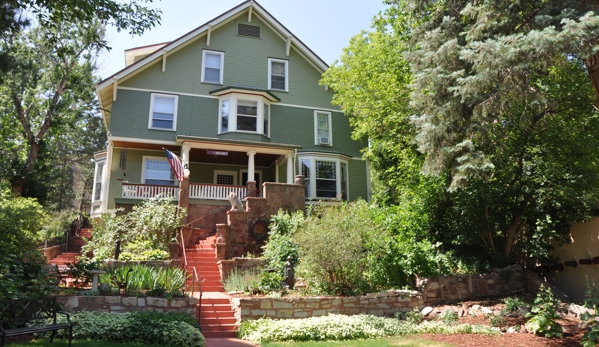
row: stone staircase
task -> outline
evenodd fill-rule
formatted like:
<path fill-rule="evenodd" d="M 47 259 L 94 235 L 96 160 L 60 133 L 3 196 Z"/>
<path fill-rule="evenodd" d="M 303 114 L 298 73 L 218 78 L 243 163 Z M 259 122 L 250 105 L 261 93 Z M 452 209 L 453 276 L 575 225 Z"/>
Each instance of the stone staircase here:
<path fill-rule="evenodd" d="M 91 238 L 91 228 L 82 228 L 80 232 L 80 236 L 77 236 L 70 238 L 68 247 L 66 252 L 64 252 L 52 260 L 48 261 L 48 264 L 57 265 L 61 270 L 67 268 L 66 263 L 74 263 L 78 261 L 77 257 L 81 256 L 81 249 L 85 242 L 82 237 Z"/>
<path fill-rule="evenodd" d="M 201 327 L 203 335 L 207 337 L 236 337 L 237 324 L 236 323 L 235 313 L 231 306 L 229 297 L 223 293 L 224 289 L 222 283 L 215 252 L 216 236 L 210 236 L 192 245 L 186 246 L 187 270 L 190 275 L 187 284 L 189 288 L 192 284 L 193 269 L 195 268 L 199 277 L 202 293 L 202 297 L 201 304 L 198 308 L 197 317 Z M 194 291 L 198 288 L 196 282 Z"/>

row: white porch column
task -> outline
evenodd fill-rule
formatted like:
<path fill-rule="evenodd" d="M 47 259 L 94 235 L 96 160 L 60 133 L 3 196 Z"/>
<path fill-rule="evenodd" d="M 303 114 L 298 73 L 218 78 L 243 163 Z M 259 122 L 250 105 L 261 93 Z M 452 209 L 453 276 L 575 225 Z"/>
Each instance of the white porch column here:
<path fill-rule="evenodd" d="M 249 151 L 247 152 L 248 158 L 248 181 L 255 181 L 255 172 L 254 157 L 256 153 L 256 151 Z"/>
<path fill-rule="evenodd" d="M 182 164 L 185 169 L 186 164 L 188 169 L 189 167 L 189 157 L 190 147 L 187 145 L 182 145 L 181 152 L 181 154 Z"/>
<path fill-rule="evenodd" d="M 286 154 L 287 162 L 287 176 L 286 183 L 291 184 L 295 183 L 294 182 L 293 171 L 293 154 Z"/>

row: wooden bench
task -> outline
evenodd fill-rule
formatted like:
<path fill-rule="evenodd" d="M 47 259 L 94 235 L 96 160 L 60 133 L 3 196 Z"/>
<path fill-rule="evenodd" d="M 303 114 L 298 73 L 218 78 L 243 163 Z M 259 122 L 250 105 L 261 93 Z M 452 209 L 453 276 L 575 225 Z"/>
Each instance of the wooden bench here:
<path fill-rule="evenodd" d="M 30 299 L 8 300 L 0 301 L 0 332 L 1 338 L 0 347 L 5 347 L 6 337 L 52 331 L 49 342 L 52 342 L 57 330 L 68 330 L 69 346 L 71 346 L 72 336 L 72 325 L 69 314 L 57 310 L 57 303 L 54 297 L 39 299 Z M 68 323 L 57 323 L 57 314 L 65 314 Z M 30 321 L 39 325 L 34 326 L 26 326 Z M 51 323 L 46 322 L 51 319 Z"/>

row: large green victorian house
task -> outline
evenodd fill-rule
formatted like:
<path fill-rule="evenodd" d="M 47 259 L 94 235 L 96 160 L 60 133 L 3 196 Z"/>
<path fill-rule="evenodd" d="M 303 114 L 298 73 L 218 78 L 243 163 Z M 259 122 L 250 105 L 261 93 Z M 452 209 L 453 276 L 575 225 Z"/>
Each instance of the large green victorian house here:
<path fill-rule="evenodd" d="M 340 109 L 331 104 L 333 92 L 325 86 L 319 85 L 319 79 L 328 66 L 313 52 L 255 1 L 247 1 L 171 42 L 131 49 L 125 52 L 127 67 L 98 84 L 97 91 L 109 140 L 107 151 L 96 154 L 96 170 L 91 212 L 92 218 L 118 207 L 127 208 L 149 197 L 160 195 L 171 196 L 198 217 L 211 207 L 229 204 L 226 196 L 235 191 L 239 197 L 261 197 L 266 183 L 271 182 L 294 184 L 296 174 L 305 176 L 305 201 L 352 200 L 368 197 L 367 163 L 362 159 L 360 151 L 366 144 L 352 140 L 349 120 Z M 163 148 L 168 149 L 181 157 L 184 167 L 189 170 L 189 180 L 177 181 L 172 173 Z"/>

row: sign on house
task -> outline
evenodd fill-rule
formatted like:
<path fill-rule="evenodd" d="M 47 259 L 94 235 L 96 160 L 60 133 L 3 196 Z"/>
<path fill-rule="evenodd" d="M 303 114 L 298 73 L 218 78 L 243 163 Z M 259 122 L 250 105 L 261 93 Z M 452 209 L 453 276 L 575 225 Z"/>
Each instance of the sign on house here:
<path fill-rule="evenodd" d="M 207 150 L 207 154 L 209 155 L 222 156 L 228 156 L 228 151 L 223 151 L 211 150 Z"/>

